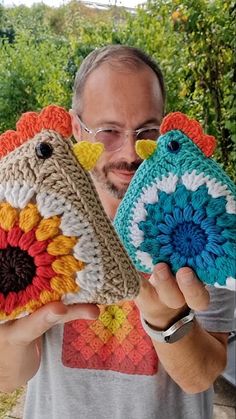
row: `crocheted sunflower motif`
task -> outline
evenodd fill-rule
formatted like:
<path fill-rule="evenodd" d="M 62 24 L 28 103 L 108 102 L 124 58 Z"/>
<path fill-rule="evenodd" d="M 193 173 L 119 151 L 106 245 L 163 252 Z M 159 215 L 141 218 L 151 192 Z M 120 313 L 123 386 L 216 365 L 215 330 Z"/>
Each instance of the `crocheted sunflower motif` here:
<path fill-rule="evenodd" d="M 70 139 L 71 133 L 70 115 L 62 108 L 53 105 L 46 108 L 39 114 L 31 112 L 23 115 L 17 125 L 17 130 L 0 135 L 0 312 L 0 320 L 5 321 L 27 315 L 48 302 L 62 300 L 66 305 L 78 302 L 92 302 L 100 304 L 110 304 L 121 300 L 134 298 L 139 291 L 139 277 L 120 241 L 102 206 L 90 176 L 86 171 L 94 166 L 102 151 L 101 145 L 81 142 L 74 145 Z"/>
<path fill-rule="evenodd" d="M 146 159 L 136 173 L 118 210 L 114 225 L 137 269 L 141 271 L 150 273 L 158 262 L 165 262 L 169 263 L 174 273 L 181 267 L 190 266 L 204 283 L 235 290 L 236 280 L 236 197 L 235 186 L 217 163 L 209 158 L 215 147 L 215 138 L 204 134 L 199 123 L 178 112 L 164 118 L 161 128 L 161 134 L 157 143 L 144 141 L 137 142 L 136 148 L 137 152 L 141 157 Z"/>

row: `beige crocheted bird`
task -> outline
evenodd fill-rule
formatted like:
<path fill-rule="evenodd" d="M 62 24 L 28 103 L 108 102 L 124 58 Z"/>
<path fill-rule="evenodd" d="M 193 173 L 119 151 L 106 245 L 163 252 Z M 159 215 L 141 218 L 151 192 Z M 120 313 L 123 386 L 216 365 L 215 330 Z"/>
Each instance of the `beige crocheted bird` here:
<path fill-rule="evenodd" d="M 91 302 L 101 304 L 110 304 L 123 299 L 132 299 L 138 294 L 140 279 L 103 208 L 88 171 L 93 167 L 103 150 L 102 144 L 91 144 L 83 141 L 74 145 L 71 139 L 72 132 L 70 116 L 63 108 L 52 105 L 44 109 L 40 113 L 28 112 L 21 117 L 16 126 L 16 131 L 8 131 L 0 136 L 0 320 L 4 321 L 25 316 L 48 302 L 61 300 L 66 304 L 81 302 Z"/>

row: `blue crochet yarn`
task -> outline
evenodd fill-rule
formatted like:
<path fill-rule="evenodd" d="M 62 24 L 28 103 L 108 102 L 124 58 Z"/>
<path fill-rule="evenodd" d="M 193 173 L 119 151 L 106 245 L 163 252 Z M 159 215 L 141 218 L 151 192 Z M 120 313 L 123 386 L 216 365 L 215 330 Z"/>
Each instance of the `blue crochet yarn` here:
<path fill-rule="evenodd" d="M 173 194 L 169 195 L 165 191 L 160 191 L 158 203 L 145 205 L 145 209 L 147 213 L 147 221 L 141 221 L 138 225 L 139 229 L 144 232 L 144 239 L 139 248 L 141 251 L 149 253 L 152 259 L 154 265 L 160 262 L 166 261 L 171 263 L 172 269 L 175 273 L 179 268 L 186 266 L 192 267 L 200 277 L 203 271 L 211 269 L 211 276 L 208 283 L 214 284 L 216 282 L 223 286 L 226 276 L 235 276 L 235 266 L 230 266 L 228 270 L 227 262 L 228 254 L 233 258 L 232 231 L 230 235 L 225 228 L 225 211 L 226 201 L 225 197 L 213 198 L 208 194 L 208 190 L 205 185 L 201 186 L 197 192 L 187 190 L 185 186 L 179 184 Z M 233 214 L 227 214 L 228 225 L 235 225 L 236 221 L 236 216 Z M 219 272 L 219 266 L 218 256 L 222 257 L 220 261 L 223 266 Z M 198 209 L 199 199 L 204 206 Z"/>
<path fill-rule="evenodd" d="M 128 253 L 138 270 L 147 273 L 152 273 L 155 264 L 159 262 L 167 262 L 174 273 L 181 267 L 188 266 L 193 268 L 200 280 L 209 285 L 222 286 L 235 291 L 236 279 L 236 191 L 233 182 L 216 162 L 208 157 L 204 153 L 193 140 L 180 130 L 172 128 L 158 138 L 158 146 L 150 157 L 143 161 L 136 173 L 119 207 L 114 221 L 114 225 Z"/>

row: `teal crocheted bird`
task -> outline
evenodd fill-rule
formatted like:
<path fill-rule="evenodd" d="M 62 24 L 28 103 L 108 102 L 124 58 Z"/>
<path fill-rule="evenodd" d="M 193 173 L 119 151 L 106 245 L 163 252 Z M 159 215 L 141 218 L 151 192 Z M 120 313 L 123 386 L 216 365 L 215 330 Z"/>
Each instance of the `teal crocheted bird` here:
<path fill-rule="evenodd" d="M 201 125 L 196 121 L 179 112 L 169 114 L 165 117 L 160 129 L 161 135 L 156 142 L 149 140 L 141 140 L 136 142 L 136 153 L 145 160 L 138 169 L 118 210 L 114 223 L 116 229 L 121 239 L 136 267 L 139 271 L 150 273 L 158 262 L 168 262 L 175 274 L 180 267 L 189 266 L 194 270 L 201 281 L 207 284 L 236 290 L 236 188 L 231 180 L 217 163 L 210 158 L 216 146 L 216 141 L 214 137 L 204 134 Z"/>

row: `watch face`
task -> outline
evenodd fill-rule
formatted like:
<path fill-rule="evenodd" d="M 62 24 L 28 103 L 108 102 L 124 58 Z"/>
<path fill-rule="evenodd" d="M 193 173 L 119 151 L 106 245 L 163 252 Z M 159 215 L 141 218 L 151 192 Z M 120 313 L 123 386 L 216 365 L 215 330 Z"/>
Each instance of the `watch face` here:
<path fill-rule="evenodd" d="M 165 342 L 169 343 L 173 343 L 179 340 L 187 334 L 189 334 L 188 333 L 192 327 L 192 322 L 194 321 L 191 321 L 185 324 L 173 333 L 172 335 L 168 336 L 165 337 Z"/>

